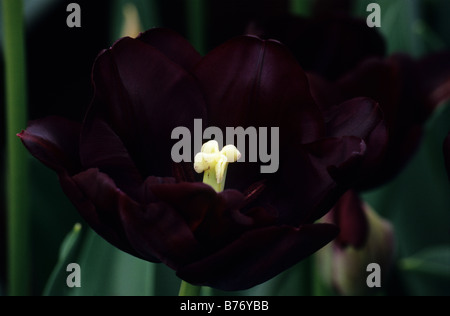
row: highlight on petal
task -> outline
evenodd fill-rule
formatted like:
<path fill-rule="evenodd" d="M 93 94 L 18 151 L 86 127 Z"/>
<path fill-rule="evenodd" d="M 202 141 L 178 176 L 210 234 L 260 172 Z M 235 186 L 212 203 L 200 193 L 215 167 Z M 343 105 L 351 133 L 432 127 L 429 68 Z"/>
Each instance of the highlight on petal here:
<path fill-rule="evenodd" d="M 73 122 L 61 117 L 54 117 L 54 116 L 30 122 L 28 128 L 17 135 L 31 154 L 47 166 L 58 172 L 67 172 L 72 174 L 80 170 L 81 167 L 79 155 L 79 138 L 81 126 L 79 123 Z"/>

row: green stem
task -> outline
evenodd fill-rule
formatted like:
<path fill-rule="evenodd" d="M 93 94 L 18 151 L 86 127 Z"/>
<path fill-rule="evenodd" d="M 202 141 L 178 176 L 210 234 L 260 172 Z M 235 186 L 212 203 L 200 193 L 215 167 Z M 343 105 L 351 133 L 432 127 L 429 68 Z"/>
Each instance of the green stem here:
<path fill-rule="evenodd" d="M 300 264 L 301 266 L 302 288 L 301 286 L 302 296 L 310 296 L 314 293 L 312 293 L 313 285 L 312 266 L 313 266 L 311 257 L 304 259 Z"/>
<path fill-rule="evenodd" d="M 201 291 L 202 286 L 196 286 L 189 283 L 185 281 L 182 281 L 180 286 L 179 295 L 180 296 L 199 296 Z"/>
<path fill-rule="evenodd" d="M 205 22 L 206 0 L 186 0 L 187 10 L 187 20 L 188 38 L 193 46 L 195 47 L 200 54 L 204 55 L 206 52 L 206 20 Z"/>
<path fill-rule="evenodd" d="M 6 80 L 6 123 L 7 127 L 6 136 L 7 145 L 6 178 L 6 196 L 8 223 L 8 295 L 28 295 L 30 290 L 30 268 L 29 227 L 28 180 L 28 155 L 16 135 L 27 124 L 27 100 L 24 21 L 22 0 L 3 0 L 4 51 Z"/>

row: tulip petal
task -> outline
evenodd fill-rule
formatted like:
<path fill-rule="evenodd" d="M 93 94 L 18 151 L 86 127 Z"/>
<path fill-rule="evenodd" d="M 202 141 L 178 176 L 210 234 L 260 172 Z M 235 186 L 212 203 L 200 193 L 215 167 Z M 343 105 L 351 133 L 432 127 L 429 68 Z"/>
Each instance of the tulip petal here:
<path fill-rule="evenodd" d="M 388 130 L 380 108 L 376 102 L 367 98 L 356 98 L 329 108 L 325 111 L 327 126 L 327 131 L 329 135 L 334 137 L 347 136 L 353 136 L 358 137 L 364 140 L 367 148 L 364 159 L 361 166 L 362 174 L 373 169 L 379 165 L 384 157 L 388 144 Z"/>
<path fill-rule="evenodd" d="M 71 174 L 78 172 L 81 168 L 79 154 L 79 144 L 80 124 L 73 122 L 61 117 L 49 117 L 30 122 L 27 129 L 18 135 L 30 153 L 48 167 L 58 172 L 67 172 Z"/>
<path fill-rule="evenodd" d="M 120 218 L 126 233 L 126 237 L 129 241 L 134 249 L 139 253 L 139 256 L 146 259 L 156 257 L 171 268 L 175 269 L 199 257 L 201 253 L 201 249 L 191 230 L 180 213 L 166 203 L 158 201 L 143 206 L 129 199 L 120 199 Z M 186 201 L 189 202 L 190 197 L 186 195 Z"/>
<path fill-rule="evenodd" d="M 143 181 L 141 176 L 127 150 L 119 137 L 112 131 L 110 126 L 104 121 L 93 116 L 88 116 L 84 121 L 81 135 L 80 150 L 80 154 L 83 167 L 87 169 L 92 168 L 98 168 L 101 172 L 109 175 L 119 188 L 136 199 L 140 199 L 139 192 L 139 188 Z"/>
<path fill-rule="evenodd" d="M 340 138 L 330 138 L 317 141 L 308 145 L 309 158 L 312 168 L 308 175 L 306 183 L 314 183 L 314 185 L 309 186 L 302 195 L 303 199 L 312 203 L 308 209 L 311 211 L 303 218 L 303 221 L 312 222 L 323 216 L 337 201 L 340 197 L 357 179 L 360 166 L 366 152 L 366 147 L 365 143 L 362 139 L 355 137 L 342 137 Z"/>
<path fill-rule="evenodd" d="M 383 114 L 375 101 L 367 98 L 355 98 L 338 105 L 329 108 L 325 113 L 326 117 L 327 133 L 330 137 L 353 136 L 365 139 L 368 137 L 375 128 L 383 119 Z"/>
<path fill-rule="evenodd" d="M 239 192 L 235 190 L 226 190 L 217 194 L 209 185 L 201 183 L 175 183 L 169 184 L 150 183 L 146 186 L 146 190 L 151 191 L 154 200 L 160 201 L 165 203 L 179 213 L 189 227 L 205 249 L 216 249 L 233 240 L 245 231 L 263 223 L 268 224 L 266 218 L 263 218 L 264 214 L 263 210 L 255 210 L 248 215 L 241 213 L 240 208 L 244 201 L 244 196 Z"/>
<path fill-rule="evenodd" d="M 243 290 L 264 282 L 285 270 L 313 253 L 331 241 L 338 234 L 337 226 L 326 224 L 303 225 L 299 228 L 287 226 L 275 226 L 254 230 L 243 234 L 239 239 L 220 250 L 203 259 L 178 269 L 177 275 L 184 280 L 192 284 L 205 285 L 224 290 Z"/>
<path fill-rule="evenodd" d="M 202 57 L 187 40 L 177 33 L 169 29 L 163 28 L 154 28 L 140 34 L 137 39 L 157 49 L 174 62 L 181 66 L 187 71 L 191 71 L 194 67 L 201 59 Z"/>
<path fill-rule="evenodd" d="M 278 40 L 287 45 L 296 57 L 301 66 L 307 71 L 315 72 L 330 80 L 335 80 L 367 58 L 375 56 L 385 56 L 385 45 L 382 36 L 374 29 L 367 27 L 365 20 L 351 17 L 347 15 L 338 14 L 332 15 L 327 14 L 324 18 L 309 19 L 293 16 L 286 16 L 258 25 L 256 34 L 265 38 L 270 38 Z"/>
<path fill-rule="evenodd" d="M 175 141 L 171 139 L 172 131 L 177 127 L 185 126 L 193 131 L 194 118 L 205 118 L 205 106 L 201 91 L 195 79 L 180 66 L 176 64 L 155 48 L 139 40 L 124 38 L 114 44 L 112 48 L 103 52 L 96 60 L 93 71 L 93 79 L 95 86 L 95 96 L 88 115 L 100 118 L 109 124 L 114 132 L 119 136 L 139 170 L 144 178 L 150 175 L 159 176 L 166 176 L 170 174 L 172 166 L 171 149 Z"/>
<path fill-rule="evenodd" d="M 125 235 L 119 216 L 119 200 L 130 200 L 126 194 L 119 190 L 111 178 L 95 169 L 89 169 L 72 177 L 67 174 L 61 174 L 59 178 L 63 190 L 82 216 L 90 226 L 95 231 L 107 241 L 116 247 L 130 254 L 141 257 L 129 244 Z M 145 259 L 155 262 L 159 262 L 156 258 L 146 257 Z"/>
<path fill-rule="evenodd" d="M 145 190 L 147 194 L 147 203 L 151 203 L 155 201 L 160 201 L 166 203 L 180 214 L 192 231 L 195 231 L 202 222 L 212 206 L 217 194 L 210 186 L 199 182 L 191 183 L 166 183 L 162 184 L 157 182 L 153 177 L 149 177 L 146 181 L 145 186 Z"/>
<path fill-rule="evenodd" d="M 378 102 L 383 112 L 389 134 L 389 139 L 383 159 L 366 170 L 363 177 L 358 185 L 359 189 L 368 189 L 386 182 L 398 173 L 417 149 L 422 132 L 422 126 L 429 113 L 423 103 L 417 72 L 411 58 L 401 55 L 396 55 L 384 60 L 372 59 L 364 62 L 356 69 L 337 82 L 345 98 L 362 95 L 372 98 Z M 376 147 L 367 140 L 369 149 Z"/>

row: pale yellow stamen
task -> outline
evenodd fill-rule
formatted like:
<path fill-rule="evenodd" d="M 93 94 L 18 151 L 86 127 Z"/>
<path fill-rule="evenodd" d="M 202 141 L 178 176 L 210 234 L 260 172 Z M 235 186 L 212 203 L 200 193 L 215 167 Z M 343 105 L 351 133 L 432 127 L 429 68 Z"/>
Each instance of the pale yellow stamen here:
<path fill-rule="evenodd" d="M 220 152 L 217 141 L 211 140 L 204 144 L 201 149 L 201 152 L 196 154 L 194 161 L 194 168 L 197 173 L 205 172 L 203 182 L 213 186 L 214 189 L 219 192 L 223 190 L 226 174 L 227 167 L 229 163 L 235 162 L 242 156 L 236 147 L 232 145 L 226 145 Z"/>

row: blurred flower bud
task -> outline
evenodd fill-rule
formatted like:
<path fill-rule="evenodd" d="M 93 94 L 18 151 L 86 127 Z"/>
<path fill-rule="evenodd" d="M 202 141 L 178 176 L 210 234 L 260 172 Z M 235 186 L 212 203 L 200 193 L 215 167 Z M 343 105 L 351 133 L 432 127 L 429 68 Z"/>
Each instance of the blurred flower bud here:
<path fill-rule="evenodd" d="M 126 3 L 123 7 L 123 25 L 121 31 L 121 37 L 129 36 L 134 38 L 138 36 L 141 31 L 142 33 L 143 29 L 140 19 L 138 10 L 136 6 L 131 3 Z"/>
<path fill-rule="evenodd" d="M 328 215 L 324 219 L 325 223 L 331 220 L 341 228 L 341 234 L 331 243 L 318 252 L 317 259 L 320 272 L 325 284 L 333 288 L 341 295 L 365 295 L 377 293 L 377 287 L 371 287 L 373 278 L 380 278 L 378 283 L 382 289 L 386 281 L 393 260 L 394 246 L 393 226 L 386 220 L 380 217 L 368 204 L 361 201 L 356 192 L 350 191 L 345 194 Z M 368 267 L 373 262 L 380 267 L 379 276 L 373 275 Z"/>

